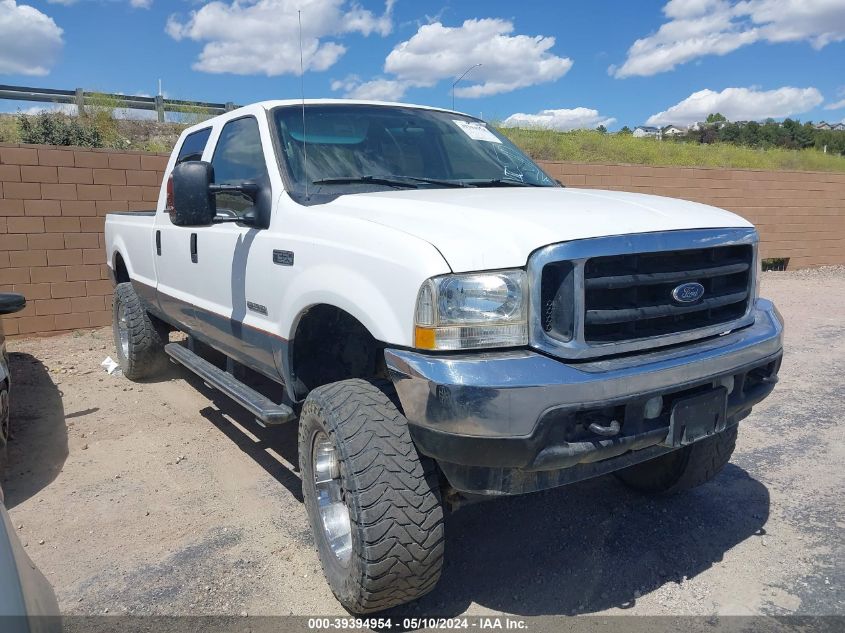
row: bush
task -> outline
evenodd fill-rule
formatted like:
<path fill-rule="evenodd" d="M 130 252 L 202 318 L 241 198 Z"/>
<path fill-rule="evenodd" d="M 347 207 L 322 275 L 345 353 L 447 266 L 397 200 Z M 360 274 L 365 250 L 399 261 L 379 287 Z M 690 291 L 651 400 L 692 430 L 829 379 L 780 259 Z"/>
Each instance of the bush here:
<path fill-rule="evenodd" d="M 20 135 L 18 122 L 14 117 L 8 116 L 2 116 L 0 119 L 0 143 L 20 143 Z"/>
<path fill-rule="evenodd" d="M 45 111 L 34 115 L 18 114 L 18 121 L 20 142 L 28 144 L 41 144 L 65 146 L 102 147 L 103 141 L 102 134 L 96 125 L 86 120 L 56 112 L 49 112 Z"/>

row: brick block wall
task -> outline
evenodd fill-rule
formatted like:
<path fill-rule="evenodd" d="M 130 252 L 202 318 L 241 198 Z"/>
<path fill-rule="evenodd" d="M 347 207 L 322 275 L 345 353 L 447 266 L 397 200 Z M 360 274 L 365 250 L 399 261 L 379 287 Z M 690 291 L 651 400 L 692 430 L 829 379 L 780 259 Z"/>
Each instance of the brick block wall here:
<path fill-rule="evenodd" d="M 0 145 L 0 291 L 18 291 L 29 299 L 25 311 L 3 318 L 4 329 L 8 335 L 57 332 L 109 324 L 111 319 L 111 286 L 108 280 L 103 235 L 104 215 L 108 212 L 154 208 L 168 155 L 44 146 Z M 543 162 L 543 168 L 569 186 L 642 192 L 688 199 L 732 210 L 754 222 L 760 228 L 763 257 L 790 257 L 790 268 L 845 263 L 845 174 L 835 173 L 606 165 Z"/>
<path fill-rule="evenodd" d="M 0 291 L 19 292 L 27 297 L 27 307 L 21 312 L 3 318 L 4 331 L 9 335 L 55 332 L 106 325 L 111 322 L 111 284 L 108 278 L 103 235 L 104 217 L 107 212 L 155 208 L 167 155 L 75 148 L 0 144 Z"/>
<path fill-rule="evenodd" d="M 540 162 L 551 176 L 559 179 L 568 186 L 637 192 L 680 198 L 711 205 L 732 211 L 754 223 L 759 231 L 763 258 L 789 258 L 789 269 L 839 264 L 845 264 L 845 173 L 706 168 L 665 167 L 630 165 L 583 164 L 560 162 Z"/>

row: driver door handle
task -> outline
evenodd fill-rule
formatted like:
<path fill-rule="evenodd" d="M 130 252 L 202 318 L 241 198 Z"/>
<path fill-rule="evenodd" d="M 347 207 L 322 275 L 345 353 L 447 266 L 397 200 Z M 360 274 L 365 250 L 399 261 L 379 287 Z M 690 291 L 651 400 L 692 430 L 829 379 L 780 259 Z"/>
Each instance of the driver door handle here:
<path fill-rule="evenodd" d="M 191 233 L 190 240 L 190 247 L 191 263 L 198 263 L 197 238 L 197 233 Z"/>

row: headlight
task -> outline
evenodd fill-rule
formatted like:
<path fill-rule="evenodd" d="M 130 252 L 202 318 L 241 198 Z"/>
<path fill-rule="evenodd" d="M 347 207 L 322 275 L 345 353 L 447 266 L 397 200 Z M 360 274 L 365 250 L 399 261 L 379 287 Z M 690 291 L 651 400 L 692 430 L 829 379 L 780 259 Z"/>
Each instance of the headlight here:
<path fill-rule="evenodd" d="M 526 345 L 528 341 L 527 316 L 528 305 L 526 273 L 522 269 L 496 272 L 442 276 L 426 280 L 419 292 L 415 316 L 415 346 L 420 349 L 439 350 L 457 350 Z"/>

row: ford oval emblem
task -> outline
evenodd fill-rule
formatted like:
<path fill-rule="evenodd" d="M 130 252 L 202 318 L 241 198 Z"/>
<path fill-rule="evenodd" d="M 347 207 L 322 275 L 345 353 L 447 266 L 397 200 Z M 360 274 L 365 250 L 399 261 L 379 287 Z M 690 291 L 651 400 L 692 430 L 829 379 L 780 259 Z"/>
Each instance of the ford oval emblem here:
<path fill-rule="evenodd" d="M 672 290 L 672 296 L 678 303 L 692 303 L 701 299 L 704 294 L 705 290 L 704 286 L 697 282 L 690 282 L 679 285 Z"/>

